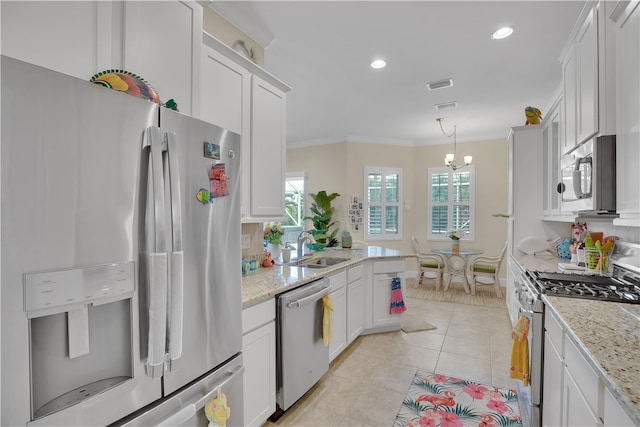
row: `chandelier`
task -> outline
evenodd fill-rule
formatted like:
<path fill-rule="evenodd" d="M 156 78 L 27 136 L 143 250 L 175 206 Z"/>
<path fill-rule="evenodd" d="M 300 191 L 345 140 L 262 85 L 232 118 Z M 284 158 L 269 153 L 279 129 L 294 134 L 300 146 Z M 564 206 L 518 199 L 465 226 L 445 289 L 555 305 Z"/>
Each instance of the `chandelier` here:
<path fill-rule="evenodd" d="M 441 130 L 443 134 L 447 137 L 454 137 L 454 146 L 453 153 L 446 154 L 444 161 L 445 165 L 449 167 L 455 171 L 460 168 L 470 165 L 472 162 L 472 156 L 464 156 L 464 165 L 459 165 L 457 164 L 455 156 L 457 152 L 457 133 L 456 126 L 454 125 L 452 134 L 447 135 L 443 127 L 442 123 L 444 119 L 442 118 L 437 118 L 436 120 L 439 124 Z"/>

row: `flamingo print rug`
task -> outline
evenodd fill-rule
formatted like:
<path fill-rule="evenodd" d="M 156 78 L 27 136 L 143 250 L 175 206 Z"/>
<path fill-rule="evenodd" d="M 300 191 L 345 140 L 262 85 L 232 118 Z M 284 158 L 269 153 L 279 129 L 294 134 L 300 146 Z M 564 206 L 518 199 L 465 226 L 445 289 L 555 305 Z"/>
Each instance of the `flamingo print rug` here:
<path fill-rule="evenodd" d="M 463 426 L 484 427 L 522 427 L 522 422 L 520 418 L 516 391 L 482 384 L 477 382 L 434 373 L 418 369 L 394 423 L 394 427 L 438 427 L 459 427 Z"/>

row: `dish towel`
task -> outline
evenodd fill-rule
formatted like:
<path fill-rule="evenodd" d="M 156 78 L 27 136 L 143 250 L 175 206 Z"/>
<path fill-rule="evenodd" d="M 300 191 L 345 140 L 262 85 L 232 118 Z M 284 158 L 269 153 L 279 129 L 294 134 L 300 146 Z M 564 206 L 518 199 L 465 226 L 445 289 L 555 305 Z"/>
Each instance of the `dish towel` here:
<path fill-rule="evenodd" d="M 406 310 L 406 307 L 404 303 L 403 298 L 401 286 L 401 279 L 397 277 L 392 279 L 391 283 L 390 314 L 400 314 Z"/>
<path fill-rule="evenodd" d="M 529 382 L 529 364 L 528 333 L 530 322 L 527 317 L 522 316 L 519 319 L 515 327 L 512 332 L 512 337 L 514 340 L 512 349 L 510 373 L 510 378 L 520 380 L 522 381 L 524 386 L 527 386 Z"/>
<path fill-rule="evenodd" d="M 322 336 L 323 344 L 326 348 L 329 344 L 331 336 L 331 311 L 333 311 L 333 306 L 329 294 L 322 297 L 323 307 Z"/>

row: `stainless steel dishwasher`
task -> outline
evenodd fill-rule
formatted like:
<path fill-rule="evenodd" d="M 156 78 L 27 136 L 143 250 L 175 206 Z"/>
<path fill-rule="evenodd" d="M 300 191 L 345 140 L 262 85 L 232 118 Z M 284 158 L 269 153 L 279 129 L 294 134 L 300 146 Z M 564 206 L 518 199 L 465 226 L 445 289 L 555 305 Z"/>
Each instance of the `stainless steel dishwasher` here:
<path fill-rule="evenodd" d="M 320 279 L 278 296 L 277 313 L 277 398 L 278 410 L 272 419 L 276 419 L 302 396 L 327 372 L 329 364 L 329 348 L 323 345 L 322 336 L 323 306 L 322 297 L 329 293 L 329 284 L 327 280 Z"/>

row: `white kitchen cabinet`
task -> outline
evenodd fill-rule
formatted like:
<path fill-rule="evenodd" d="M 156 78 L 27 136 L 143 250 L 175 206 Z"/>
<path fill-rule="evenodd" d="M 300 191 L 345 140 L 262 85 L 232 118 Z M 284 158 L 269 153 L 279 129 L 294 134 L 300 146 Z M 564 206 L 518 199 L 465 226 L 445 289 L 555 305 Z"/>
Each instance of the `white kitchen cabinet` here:
<path fill-rule="evenodd" d="M 328 277 L 330 291 L 329 295 L 332 303 L 333 309 L 331 313 L 331 337 L 329 345 L 330 362 L 334 359 L 346 348 L 347 344 L 347 274 L 345 270 Z"/>
<path fill-rule="evenodd" d="M 142 77 L 155 89 L 163 103 L 172 98 L 176 101 L 181 112 L 188 115 L 195 114 L 199 108 L 200 47 L 202 42 L 202 7 L 196 1 L 138 1 L 134 2 L 108 1 L 57 2 L 44 1 L 2 1 L 2 48 L 3 54 L 86 80 L 99 72 L 110 69 L 122 69 Z"/>
<path fill-rule="evenodd" d="M 114 34 L 114 3 L 110 1 L 96 1 L 77 2 L 25 1 L 1 1 L 2 15 L 1 29 L 2 33 L 2 54 L 82 79 L 87 80 L 100 71 L 111 68 L 120 68 L 122 64 L 120 58 L 112 58 L 112 48 L 118 45 L 113 41 L 119 39 L 119 34 Z"/>
<path fill-rule="evenodd" d="M 544 352 L 543 367 L 544 365 L 543 380 L 543 395 L 542 418 L 542 425 L 552 427 L 561 425 L 562 421 L 562 400 L 564 369 L 564 334 L 562 329 L 558 323 L 552 315 L 548 314 L 545 317 L 545 331 Z"/>
<path fill-rule="evenodd" d="M 373 293 L 372 308 L 372 327 L 376 332 L 398 330 L 401 328 L 401 314 L 390 314 L 391 291 L 392 281 L 395 278 L 400 278 L 406 269 L 404 259 L 400 260 L 378 261 L 373 261 L 373 278 L 372 289 Z M 404 292 L 404 286 L 405 280 L 401 279 L 401 284 Z"/>
<path fill-rule="evenodd" d="M 517 245 L 527 236 L 546 238 L 545 230 L 542 223 L 543 214 L 542 205 L 543 191 L 542 184 L 543 180 L 542 153 L 542 125 L 530 125 L 526 126 L 512 127 L 508 140 L 508 214 L 507 227 L 508 255 L 518 254 Z"/>
<path fill-rule="evenodd" d="M 156 90 L 161 101 L 175 100 L 181 113 L 197 117 L 200 109 L 200 70 L 202 35 L 202 7 L 196 1 L 126 1 L 124 5 L 124 17 L 123 30 L 125 35 L 123 47 L 123 68 L 142 77 Z"/>
<path fill-rule="evenodd" d="M 560 181 L 559 177 L 560 165 L 560 148 L 561 140 L 560 136 L 561 122 L 561 107 L 562 97 L 559 97 L 545 117 L 542 123 L 542 162 L 543 172 L 542 176 L 543 214 L 546 217 L 560 215 L 560 203 L 561 197 L 557 190 L 557 186 Z"/>
<path fill-rule="evenodd" d="M 366 298 L 364 271 L 364 267 L 363 264 L 347 269 L 347 344 L 351 343 L 360 335 L 364 328 L 365 322 Z"/>
<path fill-rule="evenodd" d="M 604 406 L 603 423 L 604 427 L 631 427 L 636 425 L 626 413 L 622 407 L 613 396 L 609 390 L 605 388 L 604 399 Z"/>
<path fill-rule="evenodd" d="M 243 378 L 244 414 L 244 425 L 251 426 L 261 426 L 276 411 L 276 353 L 275 300 L 271 299 L 260 304 L 244 309 L 242 314 L 243 322 L 243 357 L 245 370 Z"/>
<path fill-rule="evenodd" d="M 564 136 L 563 143 L 563 154 L 585 141 L 598 132 L 598 115 L 599 109 L 598 86 L 598 8 L 595 4 L 579 21 L 580 25 L 571 40 L 562 60 Z"/>
<path fill-rule="evenodd" d="M 242 138 L 249 139 L 250 131 L 251 79 L 251 74 L 248 70 L 207 45 L 202 45 L 202 94 L 199 118 L 213 124 L 240 134 Z"/>
<path fill-rule="evenodd" d="M 639 0 L 619 2 L 610 17 L 615 22 L 616 32 L 616 68 L 617 100 L 616 106 L 617 116 L 616 162 L 617 208 L 620 218 L 614 220 L 613 225 L 640 226 L 640 170 L 638 166 L 640 162 L 640 4 Z"/>
<path fill-rule="evenodd" d="M 562 425 L 571 426 L 599 426 L 600 403 L 603 389 L 603 384 L 598 375 L 580 353 L 577 347 L 570 339 L 566 337 L 564 349 L 564 359 L 565 365 L 563 381 L 563 414 Z"/>
<path fill-rule="evenodd" d="M 290 88 L 250 61 L 205 32 L 203 36 L 202 75 L 201 118 L 212 123 L 240 134 L 242 143 L 242 223 L 258 222 L 277 221 L 284 217 L 285 154 L 286 144 L 286 93 Z"/>

